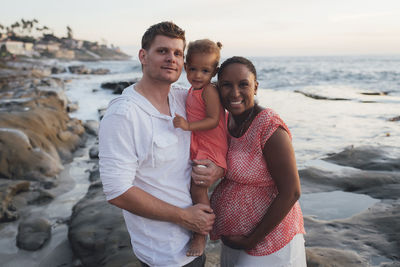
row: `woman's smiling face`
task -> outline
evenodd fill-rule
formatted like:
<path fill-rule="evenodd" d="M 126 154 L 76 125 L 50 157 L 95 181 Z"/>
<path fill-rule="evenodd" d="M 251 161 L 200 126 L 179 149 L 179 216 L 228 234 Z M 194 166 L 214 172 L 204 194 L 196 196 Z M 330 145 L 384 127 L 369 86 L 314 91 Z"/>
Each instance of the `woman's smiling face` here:
<path fill-rule="evenodd" d="M 257 91 L 258 83 L 255 78 L 255 75 L 250 71 L 246 65 L 239 63 L 233 63 L 227 66 L 226 66 L 222 73 L 219 77 L 218 81 L 218 85 L 220 93 L 223 106 L 233 115 L 239 115 L 246 111 L 254 106 L 254 96 Z"/>

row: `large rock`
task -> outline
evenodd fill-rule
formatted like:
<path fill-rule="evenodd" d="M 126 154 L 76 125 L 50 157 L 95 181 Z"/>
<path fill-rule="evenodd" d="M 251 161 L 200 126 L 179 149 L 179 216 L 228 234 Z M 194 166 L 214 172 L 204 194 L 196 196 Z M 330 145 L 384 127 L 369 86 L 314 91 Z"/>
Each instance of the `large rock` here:
<path fill-rule="evenodd" d="M 94 120 L 88 120 L 84 122 L 84 127 L 87 133 L 92 135 L 96 136 L 98 135 L 99 123 L 98 121 Z"/>
<path fill-rule="evenodd" d="M 343 266 L 350 267 L 369 266 L 368 261 L 362 258 L 356 253 L 352 251 L 336 249 L 334 248 L 312 247 L 306 249 L 307 263 L 307 267 L 332 267 Z"/>
<path fill-rule="evenodd" d="M 68 68 L 67 68 L 70 73 L 77 74 L 90 74 L 90 70 L 83 65 L 74 65 L 72 66 L 68 66 Z"/>
<path fill-rule="evenodd" d="M 299 170 L 299 172 L 303 193 L 308 193 L 325 192 L 339 190 L 349 192 L 361 193 L 366 194 L 374 198 L 385 199 L 395 199 L 399 198 L 400 192 L 400 172 L 387 172 L 371 171 L 353 170 L 333 171 L 321 170 L 311 166 L 310 168 Z"/>
<path fill-rule="evenodd" d="M 8 222 L 13 221 L 19 218 L 19 215 L 15 207 L 12 202 L 14 198 L 14 196 L 22 192 L 28 191 L 30 186 L 30 182 L 26 181 L 17 181 L 9 182 L 8 180 L 0 179 L 0 222 Z"/>
<path fill-rule="evenodd" d="M 69 225 L 69 231 L 68 235 L 72 249 L 75 255 L 82 262 L 83 266 L 133 266 L 140 266 L 140 264 L 134 255 L 131 247 L 129 234 L 126 229 L 121 209 L 113 206 L 106 201 L 102 190 L 102 186 L 100 182 L 96 182 L 91 185 L 86 196 L 74 206 Z"/>
<path fill-rule="evenodd" d="M 89 151 L 89 157 L 92 159 L 98 159 L 99 150 L 98 145 L 94 145 L 96 146 L 91 147 Z"/>
<path fill-rule="evenodd" d="M 41 218 L 32 218 L 24 221 L 19 224 L 18 230 L 17 241 L 17 245 L 19 248 L 32 251 L 40 249 L 51 237 L 51 225 L 49 221 L 45 219 Z"/>
<path fill-rule="evenodd" d="M 58 66 L 54 66 L 51 68 L 51 72 L 52 74 L 56 74 L 65 73 L 66 71 L 65 67 Z"/>
<path fill-rule="evenodd" d="M 27 99 L 23 102 L 8 106 L 4 111 L 0 110 L 0 149 L 2 153 L 0 160 L 0 172 L 2 176 L 11 179 L 20 179 L 46 181 L 49 178 L 55 177 L 62 169 L 62 161 L 68 161 L 72 159 L 72 152 L 78 148 L 83 141 L 84 128 L 79 120 L 69 118 L 65 108 L 64 99 L 60 99 L 58 94 L 49 92 L 44 96 L 38 96 Z"/>
<path fill-rule="evenodd" d="M 105 82 L 101 84 L 101 88 L 113 90 L 113 93 L 116 94 L 121 94 L 124 89 L 129 86 L 137 82 L 138 82 L 139 79 L 134 79 L 132 80 L 123 81 L 113 82 Z"/>
<path fill-rule="evenodd" d="M 400 171 L 400 158 L 389 157 L 387 150 L 390 148 L 378 147 L 367 146 L 357 147 L 352 146 L 345 148 L 345 150 L 339 153 L 328 156 L 324 160 L 337 164 L 345 166 L 348 166 L 365 170 L 393 171 Z"/>
<path fill-rule="evenodd" d="M 400 252 L 400 200 L 395 201 L 387 201 L 379 203 L 370 208 L 364 212 L 347 219 L 330 221 L 320 221 L 305 217 L 305 224 L 307 232 L 305 236 L 307 247 L 333 248 L 346 251 L 357 253 L 364 261 L 368 261 L 384 257 L 399 264 L 400 260 L 399 250 Z M 336 253 L 329 257 L 338 258 L 343 256 L 342 252 Z M 357 261 L 359 257 L 350 257 Z M 336 266 L 343 266 L 339 264 Z"/>
<path fill-rule="evenodd" d="M 68 67 L 69 72 L 70 72 L 74 74 L 92 74 L 101 75 L 108 74 L 110 71 L 107 69 L 101 68 L 93 69 L 89 69 L 83 65 L 74 65 Z"/>

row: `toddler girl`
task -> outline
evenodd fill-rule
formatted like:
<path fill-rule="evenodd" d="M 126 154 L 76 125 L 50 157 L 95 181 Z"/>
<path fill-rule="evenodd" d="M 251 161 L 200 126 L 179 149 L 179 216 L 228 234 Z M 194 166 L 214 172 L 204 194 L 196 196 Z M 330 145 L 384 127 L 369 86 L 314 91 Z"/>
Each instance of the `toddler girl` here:
<path fill-rule="evenodd" d="M 184 66 L 187 74 L 187 78 L 191 85 L 186 102 L 187 121 L 176 113 L 173 122 L 175 127 L 187 131 L 192 131 L 191 140 L 190 155 L 191 159 L 209 159 L 222 168 L 226 169 L 227 139 L 226 131 L 225 114 L 220 102 L 219 94 L 215 86 L 210 83 L 211 78 L 215 76 L 218 70 L 218 65 L 220 57 L 220 50 L 222 46 L 219 42 L 215 43 L 207 39 L 203 39 L 189 43 L 186 58 L 186 62 Z M 191 194 L 194 204 L 201 203 L 210 205 L 208 197 L 208 188 L 203 185 L 196 185 L 192 180 L 191 187 Z M 207 237 L 194 233 L 187 255 L 190 256 L 199 256 L 203 254 Z"/>

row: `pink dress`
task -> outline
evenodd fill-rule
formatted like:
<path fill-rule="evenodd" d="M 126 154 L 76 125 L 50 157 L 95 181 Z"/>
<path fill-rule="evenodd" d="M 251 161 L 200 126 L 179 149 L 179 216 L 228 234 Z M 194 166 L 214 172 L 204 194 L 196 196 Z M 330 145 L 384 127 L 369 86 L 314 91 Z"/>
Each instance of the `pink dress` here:
<path fill-rule="evenodd" d="M 257 115 L 249 128 L 244 135 L 238 138 L 230 136 L 229 141 L 229 148 L 227 156 L 227 171 L 226 176 L 214 191 L 211 197 L 211 206 L 216 215 L 216 221 L 210 235 L 211 240 L 217 240 L 223 235 L 245 235 L 252 232 L 262 219 L 278 192 L 275 183 L 270 174 L 265 160 L 263 156 L 263 149 L 266 142 L 278 127 L 282 127 L 290 134 L 288 128 L 278 115 L 272 109 L 265 109 Z M 252 249 L 245 252 L 254 256 L 263 256 L 271 254 L 279 250 L 289 243 L 296 234 L 305 233 L 304 229 L 302 212 L 297 201 L 282 222 L 259 243 Z"/>
<path fill-rule="evenodd" d="M 219 123 L 217 127 L 209 130 L 199 131 L 192 131 L 191 138 L 190 155 L 191 159 L 209 159 L 222 168 L 226 169 L 226 157 L 228 145 L 227 144 L 227 134 L 225 112 L 221 106 Z M 202 95 L 203 89 L 199 90 L 194 90 L 190 87 L 186 103 L 186 108 L 187 118 L 189 122 L 199 121 L 206 117 L 206 107 Z"/>

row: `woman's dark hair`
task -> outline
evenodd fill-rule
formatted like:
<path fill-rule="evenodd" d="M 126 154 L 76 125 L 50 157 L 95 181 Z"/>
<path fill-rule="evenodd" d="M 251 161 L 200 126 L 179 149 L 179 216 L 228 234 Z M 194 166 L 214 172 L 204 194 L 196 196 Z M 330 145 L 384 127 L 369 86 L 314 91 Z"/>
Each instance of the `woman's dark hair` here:
<path fill-rule="evenodd" d="M 256 80 L 257 80 L 257 75 L 255 67 L 251 61 L 243 57 L 238 56 L 234 56 L 225 60 L 221 65 L 218 72 L 218 79 L 222 75 L 226 67 L 232 64 L 234 64 L 236 63 L 245 65 L 254 75 Z"/>

